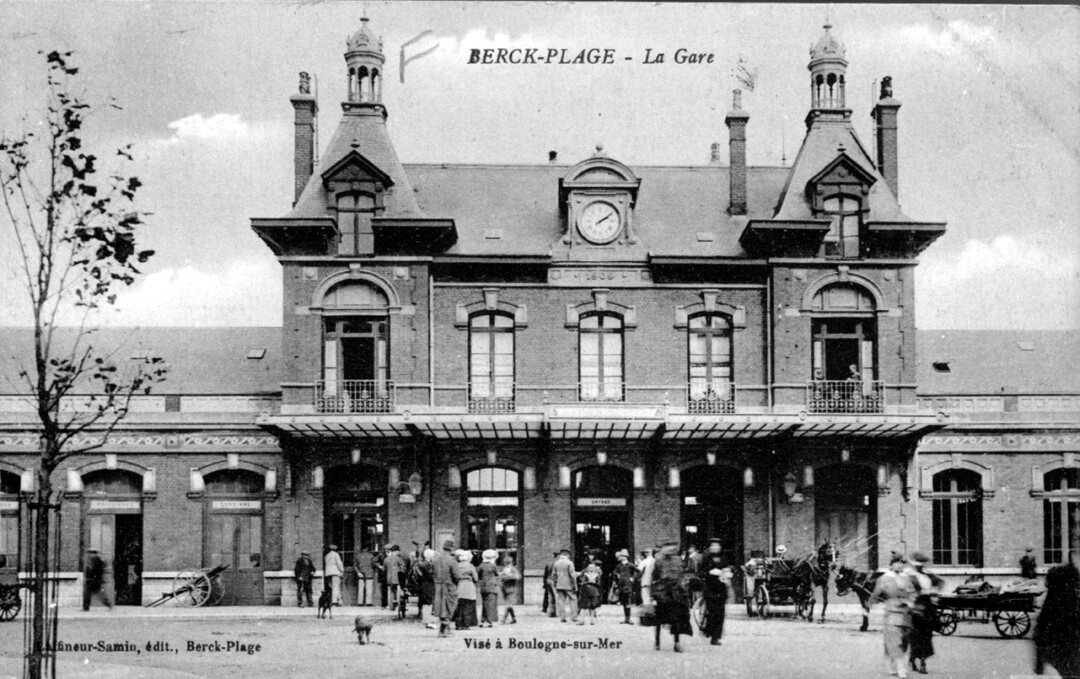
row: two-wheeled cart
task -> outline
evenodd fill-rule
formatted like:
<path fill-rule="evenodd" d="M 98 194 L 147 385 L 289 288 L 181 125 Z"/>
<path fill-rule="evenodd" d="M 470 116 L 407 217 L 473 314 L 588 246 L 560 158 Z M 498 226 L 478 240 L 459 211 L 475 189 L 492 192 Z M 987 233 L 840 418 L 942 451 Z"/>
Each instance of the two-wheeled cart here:
<path fill-rule="evenodd" d="M 999 634 L 1005 638 L 1019 638 L 1027 634 L 1031 626 L 1031 613 L 1035 611 L 1035 600 L 1041 594 L 1036 592 L 987 592 L 989 593 L 941 595 L 937 600 L 937 629 L 943 635 L 950 635 L 954 633 L 959 622 L 979 622 L 986 624 L 993 622 Z"/>
<path fill-rule="evenodd" d="M 179 605 L 196 607 L 206 605 L 217 605 L 221 600 L 224 594 L 224 588 L 220 576 L 229 566 L 224 564 L 210 569 L 189 568 L 181 571 L 174 577 L 172 590 L 164 593 L 160 598 L 146 605 L 146 607 L 156 607 L 173 600 Z"/>

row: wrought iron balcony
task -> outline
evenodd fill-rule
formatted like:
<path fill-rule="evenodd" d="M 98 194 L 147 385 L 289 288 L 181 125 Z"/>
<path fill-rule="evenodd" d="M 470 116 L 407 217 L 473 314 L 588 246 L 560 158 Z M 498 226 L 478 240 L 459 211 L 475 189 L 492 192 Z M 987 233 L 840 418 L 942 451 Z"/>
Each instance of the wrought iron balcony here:
<path fill-rule="evenodd" d="M 578 382 L 578 402 L 625 402 L 625 383 L 618 381 L 604 381 L 595 380 Z"/>
<path fill-rule="evenodd" d="M 511 382 L 475 382 L 469 385 L 467 406 L 469 414 L 506 414 L 516 412 L 516 393 L 515 384 Z"/>
<path fill-rule="evenodd" d="M 735 395 L 735 385 L 725 381 L 719 381 L 708 383 L 701 381 L 691 381 L 687 387 L 687 414 L 732 414 L 736 412 Z"/>
<path fill-rule="evenodd" d="M 393 381 L 383 380 L 320 380 L 316 382 L 314 397 L 314 405 L 317 413 L 339 413 L 348 414 L 371 413 L 393 413 L 395 401 L 395 387 Z"/>
<path fill-rule="evenodd" d="M 809 413 L 830 414 L 884 413 L 885 408 L 885 386 L 883 381 L 869 380 L 820 380 L 807 383 L 807 404 Z"/>

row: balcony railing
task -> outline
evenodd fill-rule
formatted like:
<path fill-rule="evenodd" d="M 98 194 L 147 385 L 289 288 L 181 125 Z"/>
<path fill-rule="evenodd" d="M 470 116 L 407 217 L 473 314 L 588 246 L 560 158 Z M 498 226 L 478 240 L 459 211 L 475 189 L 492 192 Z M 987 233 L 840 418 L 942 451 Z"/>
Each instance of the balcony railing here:
<path fill-rule="evenodd" d="M 883 413 L 885 405 L 885 386 L 883 381 L 853 380 L 844 381 L 834 380 L 811 381 L 807 386 L 807 398 L 808 412 L 813 413 L 841 414 L 856 413 Z"/>
<path fill-rule="evenodd" d="M 516 392 L 514 383 L 498 382 L 474 382 L 468 388 L 468 413 L 473 414 L 506 414 L 516 412 Z"/>
<path fill-rule="evenodd" d="M 715 382 L 711 383 L 699 382 L 691 382 L 687 387 L 687 414 L 732 414 L 736 412 L 735 401 L 735 386 L 729 382 Z"/>
<path fill-rule="evenodd" d="M 578 383 L 578 402 L 620 402 L 625 401 L 625 383 L 618 381 L 589 381 Z"/>
<path fill-rule="evenodd" d="M 381 380 L 318 380 L 315 387 L 314 402 L 316 411 L 320 413 L 343 413 L 347 414 L 364 413 L 386 413 L 394 411 L 395 395 L 395 387 L 393 381 Z"/>

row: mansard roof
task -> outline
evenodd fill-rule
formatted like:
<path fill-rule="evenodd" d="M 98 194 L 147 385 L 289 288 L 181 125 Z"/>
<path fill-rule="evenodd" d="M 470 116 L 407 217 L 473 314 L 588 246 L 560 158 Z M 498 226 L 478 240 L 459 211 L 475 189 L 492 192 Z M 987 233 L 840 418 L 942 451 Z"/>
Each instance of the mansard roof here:
<path fill-rule="evenodd" d="M 572 168 L 566 165 L 466 165 L 412 164 L 404 166 L 413 185 L 418 206 L 427 214 L 453 216 L 458 230 L 458 242 L 446 252 L 450 255 L 500 255 L 545 256 L 564 231 L 560 219 L 559 182 Z M 640 190 L 632 217 L 634 229 L 652 256 L 746 257 L 738 239 L 746 219 L 727 214 L 729 199 L 729 167 L 714 165 L 708 166 L 632 166 L 633 175 L 640 180 Z M 780 167 L 753 167 L 748 169 L 748 216 L 769 218 L 788 172 Z"/>

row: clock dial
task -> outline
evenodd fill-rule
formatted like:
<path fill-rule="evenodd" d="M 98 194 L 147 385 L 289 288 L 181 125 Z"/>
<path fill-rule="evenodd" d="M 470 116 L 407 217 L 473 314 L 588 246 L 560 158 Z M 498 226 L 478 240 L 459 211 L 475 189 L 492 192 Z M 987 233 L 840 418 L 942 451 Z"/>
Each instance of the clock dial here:
<path fill-rule="evenodd" d="M 582 236 L 593 243 L 607 243 L 615 238 L 621 227 L 621 219 L 617 210 L 612 204 L 602 201 L 596 201 L 588 205 L 581 211 L 578 221 L 578 227 Z"/>

